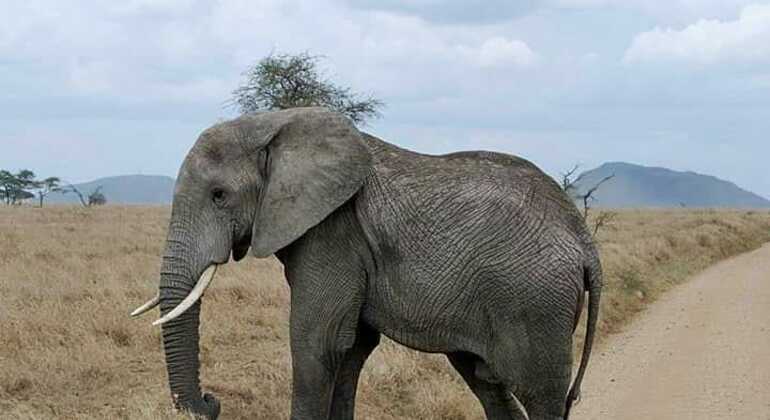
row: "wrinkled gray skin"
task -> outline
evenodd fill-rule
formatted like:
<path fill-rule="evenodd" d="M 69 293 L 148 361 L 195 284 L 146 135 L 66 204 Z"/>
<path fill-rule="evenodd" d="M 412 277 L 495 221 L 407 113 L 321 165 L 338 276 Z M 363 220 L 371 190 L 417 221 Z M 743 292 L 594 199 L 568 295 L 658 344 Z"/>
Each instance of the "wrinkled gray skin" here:
<path fill-rule="evenodd" d="M 596 251 L 582 219 L 557 184 L 527 160 L 492 152 L 464 152 L 435 157 L 407 151 L 358 131 L 346 118 L 321 108 L 305 108 L 246 116 L 206 129 L 187 156 L 178 176 L 160 282 L 161 314 L 176 306 L 189 292 L 206 266 L 243 258 L 250 248 L 256 258 L 275 254 L 284 265 L 291 292 L 290 338 L 293 367 L 292 419 L 353 419 L 357 380 L 363 364 L 383 334 L 404 345 L 421 351 L 445 353 L 482 404 L 489 419 L 522 419 L 521 403 L 531 419 L 563 419 L 577 394 L 593 339 L 600 289 L 600 267 Z M 171 392 L 177 407 L 214 419 L 221 409 L 217 400 L 209 394 L 202 396 L 199 383 L 199 303 L 178 318 L 163 325 L 162 333 Z M 570 391 L 572 337 L 586 290 L 589 294 L 588 334 L 576 383 Z"/>

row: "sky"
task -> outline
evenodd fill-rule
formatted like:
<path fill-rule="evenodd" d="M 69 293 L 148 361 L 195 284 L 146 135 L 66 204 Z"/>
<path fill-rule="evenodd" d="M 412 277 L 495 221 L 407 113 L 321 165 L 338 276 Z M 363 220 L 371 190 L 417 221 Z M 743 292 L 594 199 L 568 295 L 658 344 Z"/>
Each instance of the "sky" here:
<path fill-rule="evenodd" d="M 215 1 L 179 0 L 72 1 L 0 0 L 0 169 L 32 168 L 40 177 L 57 176 L 74 183 L 104 176 L 137 173 L 175 175 L 183 158 L 203 128 L 237 114 L 225 105 L 248 67 L 270 53 L 307 53 L 324 56 L 321 66 L 330 80 L 384 100 L 383 116 L 363 129 L 395 144 L 426 153 L 484 149 L 516 154 L 532 161 L 554 177 L 579 163 L 585 170 L 612 160 L 712 174 L 769 198 L 770 114 L 770 1 L 752 0 L 410 0 L 249 0 Z"/>

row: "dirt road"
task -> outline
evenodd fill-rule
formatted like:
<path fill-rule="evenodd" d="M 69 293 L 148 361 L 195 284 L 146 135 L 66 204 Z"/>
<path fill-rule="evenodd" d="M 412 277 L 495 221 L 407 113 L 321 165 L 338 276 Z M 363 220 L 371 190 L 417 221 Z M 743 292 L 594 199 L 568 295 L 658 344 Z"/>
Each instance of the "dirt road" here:
<path fill-rule="evenodd" d="M 576 408 L 573 418 L 579 420 L 597 419 L 626 420 L 749 419 L 770 420 L 770 244 L 760 249 L 717 264 L 671 292 L 654 304 L 622 333 L 612 337 L 594 354 L 584 383 L 582 401 Z"/>

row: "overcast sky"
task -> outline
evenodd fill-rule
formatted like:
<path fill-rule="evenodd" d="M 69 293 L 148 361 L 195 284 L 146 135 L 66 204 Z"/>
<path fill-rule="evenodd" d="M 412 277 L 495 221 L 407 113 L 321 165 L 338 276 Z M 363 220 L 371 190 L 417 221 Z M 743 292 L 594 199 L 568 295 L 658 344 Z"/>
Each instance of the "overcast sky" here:
<path fill-rule="evenodd" d="M 770 2 L 758 0 L 474 0 L 202 1 L 186 0 L 74 1 L 0 0 L 0 168 L 31 168 L 40 176 L 58 175 L 74 183 L 108 175 L 136 173 L 175 175 L 185 154 L 202 129 L 235 113 L 223 106 L 247 67 L 271 52 L 308 52 L 325 56 L 324 67 L 331 79 L 385 100 L 384 116 L 366 129 L 391 142 L 423 152 L 440 153 L 463 149 L 488 149 L 516 154 L 531 160 L 553 175 L 579 163 L 588 169 L 607 161 L 623 161 L 714 174 L 770 198 Z"/>

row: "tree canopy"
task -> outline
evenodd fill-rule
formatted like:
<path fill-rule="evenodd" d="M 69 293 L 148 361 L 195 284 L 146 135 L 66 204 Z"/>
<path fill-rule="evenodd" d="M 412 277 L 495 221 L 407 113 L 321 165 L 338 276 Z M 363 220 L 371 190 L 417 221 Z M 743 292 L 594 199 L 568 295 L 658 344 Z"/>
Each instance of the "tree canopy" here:
<path fill-rule="evenodd" d="M 304 53 L 296 55 L 281 54 L 268 56 L 262 59 L 244 73 L 245 81 L 233 93 L 232 102 L 242 114 L 268 110 L 278 110 L 298 107 L 321 106 L 335 110 L 347 116 L 356 124 L 365 124 L 367 120 L 381 116 L 379 110 L 384 106 L 383 102 L 371 96 L 364 96 L 354 92 L 351 88 L 338 86 L 324 77 L 318 67 L 320 57 Z"/>
<path fill-rule="evenodd" d="M 5 170 L 0 170 L 0 198 L 6 205 L 18 204 L 23 200 L 28 199 L 35 196 L 29 190 L 35 188 L 37 185 L 34 172 L 27 169 L 23 169 L 15 173 Z"/>
<path fill-rule="evenodd" d="M 61 180 L 57 177 L 49 177 L 38 181 L 33 171 L 26 169 L 22 169 L 15 173 L 5 170 L 0 170 L 0 201 L 8 205 L 15 205 L 20 204 L 25 200 L 33 198 L 37 196 L 39 200 L 39 206 L 42 207 L 45 197 L 52 192 L 61 191 L 60 184 Z"/>

